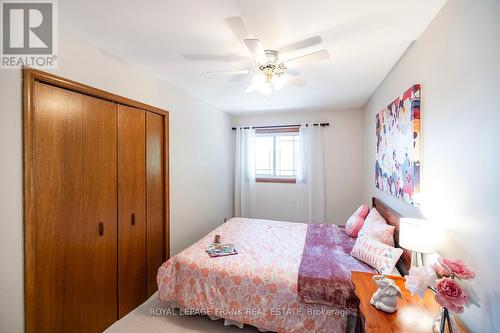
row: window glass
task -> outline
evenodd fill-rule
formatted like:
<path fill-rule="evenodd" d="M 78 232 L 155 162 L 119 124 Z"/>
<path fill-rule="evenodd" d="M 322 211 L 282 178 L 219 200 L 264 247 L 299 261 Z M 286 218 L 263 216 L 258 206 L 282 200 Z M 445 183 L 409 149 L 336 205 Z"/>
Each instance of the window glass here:
<path fill-rule="evenodd" d="M 271 176 L 273 175 L 273 144 L 274 144 L 272 136 L 257 135 L 255 148 L 256 152 L 256 175 Z"/>
<path fill-rule="evenodd" d="M 295 178 L 296 172 L 298 149 L 298 133 L 294 132 L 286 132 L 282 133 L 272 133 L 256 134 L 256 173 L 257 177 L 280 178 Z"/>

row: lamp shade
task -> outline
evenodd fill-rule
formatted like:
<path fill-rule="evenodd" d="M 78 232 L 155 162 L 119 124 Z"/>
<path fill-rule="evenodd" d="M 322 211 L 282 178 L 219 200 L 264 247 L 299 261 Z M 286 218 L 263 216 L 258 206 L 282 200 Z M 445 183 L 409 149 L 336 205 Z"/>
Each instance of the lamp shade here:
<path fill-rule="evenodd" d="M 399 245 L 404 248 L 415 252 L 426 253 L 434 253 L 434 232 L 429 221 L 423 219 L 411 218 L 400 218 L 399 241 Z"/>

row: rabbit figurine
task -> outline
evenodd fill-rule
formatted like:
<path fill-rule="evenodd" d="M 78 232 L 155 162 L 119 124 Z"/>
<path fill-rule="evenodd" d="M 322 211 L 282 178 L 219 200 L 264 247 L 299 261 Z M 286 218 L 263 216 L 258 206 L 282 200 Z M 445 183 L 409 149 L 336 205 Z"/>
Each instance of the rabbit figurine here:
<path fill-rule="evenodd" d="M 395 284 L 394 280 L 388 278 L 383 275 L 374 275 L 372 278 L 378 286 L 378 290 L 374 294 L 371 299 L 370 303 L 378 309 L 388 313 L 393 313 L 397 308 L 397 298 L 398 296 L 402 298 L 402 293 L 399 287 Z"/>

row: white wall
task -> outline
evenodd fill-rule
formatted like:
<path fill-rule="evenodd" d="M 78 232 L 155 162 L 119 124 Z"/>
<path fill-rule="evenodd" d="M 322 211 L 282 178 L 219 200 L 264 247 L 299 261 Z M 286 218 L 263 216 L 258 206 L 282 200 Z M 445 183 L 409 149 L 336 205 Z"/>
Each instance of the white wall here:
<path fill-rule="evenodd" d="M 328 223 L 343 224 L 360 204 L 362 196 L 362 180 L 360 176 L 362 172 L 362 128 L 363 122 L 361 110 L 340 110 L 336 111 L 305 111 L 283 112 L 271 114 L 250 114 L 233 117 L 233 125 L 269 125 L 292 124 L 307 122 L 329 122 L 330 126 L 324 128 L 325 154 L 326 206 L 326 218 Z M 289 221 L 293 219 L 293 184 L 257 183 L 257 211 L 258 217 L 263 218 Z"/>
<path fill-rule="evenodd" d="M 170 110 L 171 230 L 171 251 L 175 254 L 201 237 L 222 222 L 224 217 L 232 215 L 232 181 L 228 176 L 232 171 L 231 121 L 228 115 L 214 108 L 138 69 L 102 52 L 73 33 L 61 30 L 60 37 L 59 68 L 54 73 L 61 76 L 165 109 Z M 17 70 L 0 70 L 0 183 L 0 223 L 2 228 L 0 235 L 0 332 L 24 332 L 23 287 L 23 230 L 22 207 L 22 139 L 21 72 Z"/>
<path fill-rule="evenodd" d="M 462 320 L 476 332 L 500 332 L 500 285 L 497 280 L 500 273 L 497 263 L 500 253 L 500 226 L 499 219 L 500 195 L 499 156 L 500 134 L 500 93 L 500 2 L 496 0 L 469 1 L 465 0 L 450 0 L 416 43 L 414 43 L 378 88 L 364 107 L 365 158 L 364 169 L 364 197 L 377 196 L 404 215 L 426 217 L 436 225 L 436 229 L 443 231 L 439 248 L 440 254 L 464 258 L 477 272 L 476 284 L 482 298 L 482 309 L 467 308 Z M 422 175 L 421 179 L 422 201 L 420 208 L 412 207 L 377 190 L 374 185 L 375 141 L 375 114 L 414 83 L 422 83 Z"/>

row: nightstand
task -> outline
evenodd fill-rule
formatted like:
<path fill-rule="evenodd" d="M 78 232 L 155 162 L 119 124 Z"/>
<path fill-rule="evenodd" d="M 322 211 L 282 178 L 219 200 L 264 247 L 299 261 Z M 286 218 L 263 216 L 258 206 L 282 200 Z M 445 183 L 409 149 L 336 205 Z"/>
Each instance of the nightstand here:
<path fill-rule="evenodd" d="M 432 324 L 441 307 L 435 302 L 433 293 L 429 290 L 422 299 L 418 295 L 412 296 L 405 286 L 405 278 L 396 276 L 388 276 L 395 281 L 401 290 L 403 295 L 403 299 L 398 299 L 398 310 L 391 314 L 379 310 L 370 304 L 371 297 L 377 289 L 377 284 L 371 279 L 374 274 L 370 273 L 353 271 L 351 279 L 355 288 L 355 293 L 360 301 L 358 319 L 356 325 L 356 332 L 377 333 L 432 333 Z M 457 320 L 461 333 L 467 332 Z"/>

